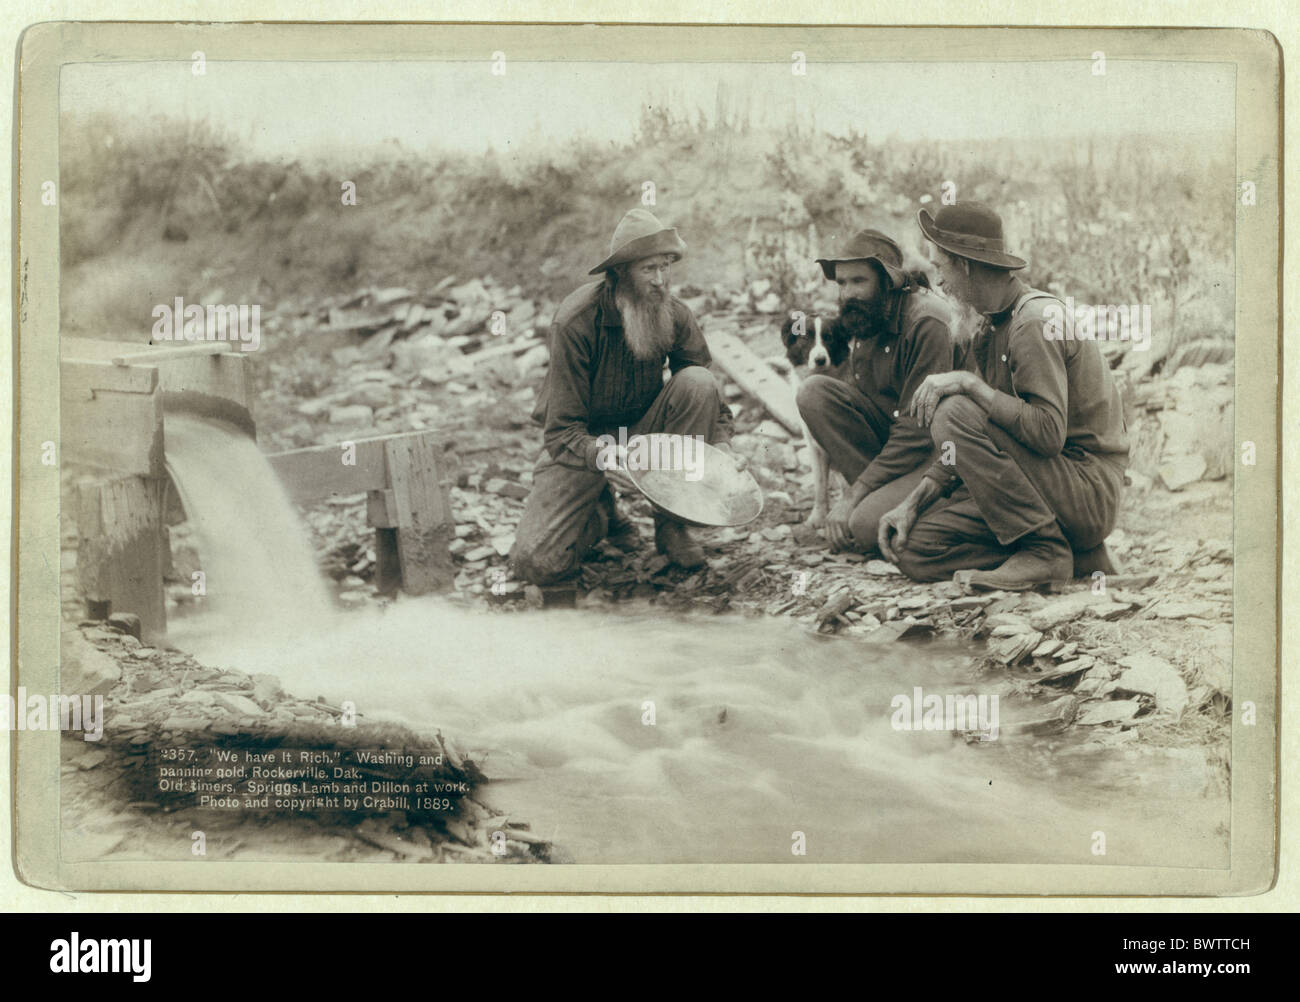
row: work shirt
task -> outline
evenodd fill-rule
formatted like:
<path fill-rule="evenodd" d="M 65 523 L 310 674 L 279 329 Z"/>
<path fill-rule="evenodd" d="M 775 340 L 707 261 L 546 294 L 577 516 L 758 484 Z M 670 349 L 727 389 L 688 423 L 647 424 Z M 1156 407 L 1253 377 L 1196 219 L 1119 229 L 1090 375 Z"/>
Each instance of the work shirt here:
<path fill-rule="evenodd" d="M 673 346 L 665 357 L 643 360 L 634 355 L 624 338 L 622 319 L 607 283 L 603 279 L 582 286 L 563 301 L 557 311 L 548 336 L 549 365 L 533 416 L 543 426 L 544 447 L 555 461 L 596 471 L 600 448 L 595 437 L 634 426 L 647 411 L 664 387 L 663 369 L 666 361 L 672 374 L 690 365 L 708 366 L 713 360 L 691 309 L 674 297 L 670 297 L 674 330 Z M 717 444 L 729 442 L 733 431 L 733 415 L 720 394 Z"/>
<path fill-rule="evenodd" d="M 890 294 L 885 331 L 872 338 L 853 341 L 847 370 L 855 387 L 881 408 L 891 424 L 883 447 L 856 480 L 869 493 L 922 466 L 934 449 L 930 432 L 908 414 L 913 394 L 928 375 L 952 371 L 954 354 L 949 325 L 951 312 L 939 296 L 926 289 L 913 286 Z"/>
<path fill-rule="evenodd" d="M 997 391 L 988 418 L 1033 452 L 1049 458 L 1060 454 L 1077 461 L 1096 454 L 1126 465 L 1129 443 L 1121 399 L 1107 363 L 1093 340 L 1050 340 L 1045 331 L 1045 309 L 1054 303 L 1064 312 L 1061 301 L 1014 278 L 1002 310 L 990 315 L 968 348 L 963 365 Z M 958 481 L 955 465 L 944 465 L 940 456 L 925 475 L 947 489 Z"/>

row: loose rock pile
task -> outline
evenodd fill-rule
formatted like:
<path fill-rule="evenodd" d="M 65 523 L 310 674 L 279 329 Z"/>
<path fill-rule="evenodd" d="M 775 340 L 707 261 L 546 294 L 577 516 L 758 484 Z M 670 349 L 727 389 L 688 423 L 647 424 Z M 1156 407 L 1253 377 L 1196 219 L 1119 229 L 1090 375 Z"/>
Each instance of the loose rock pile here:
<path fill-rule="evenodd" d="M 993 684 L 1038 708 L 1028 729 L 1056 734 L 1071 729 L 1106 744 L 1137 740 L 1176 743 L 1175 730 L 1192 722 L 1221 733 L 1230 698 L 1232 565 L 1229 484 L 1212 480 L 1230 473 L 1234 447 L 1214 437 L 1231 431 L 1231 367 L 1218 355 L 1167 361 L 1168 376 L 1121 367 L 1134 450 L 1124 511 L 1108 545 L 1130 574 L 1108 579 L 1100 595 L 1085 581 L 1058 595 L 968 595 L 959 582 L 916 586 L 883 561 L 828 550 L 819 533 L 802 525 L 812 502 L 805 445 L 729 380 L 723 386 L 737 418 L 735 444 L 765 492 L 765 509 L 757 521 L 740 529 L 696 530 L 710 565 L 688 574 L 653 551 L 650 509 L 640 498 L 623 498 L 623 508 L 641 528 L 642 547 L 628 554 L 603 543 L 570 588 L 540 590 L 509 579 L 505 566 L 540 448 L 540 430 L 529 419 L 547 358 L 540 332 L 555 307 L 486 279 L 461 283 L 448 279 L 424 294 L 405 289 L 369 289 L 331 303 L 284 304 L 266 319 L 268 351 L 256 354 L 259 438 L 266 451 L 435 427 L 445 440 L 441 468 L 456 524 L 457 597 L 501 611 L 539 606 L 653 603 L 657 608 L 785 616 L 812 630 L 874 644 L 952 637 L 985 643 L 977 659 Z M 85 692 L 104 691 L 113 699 L 114 741 L 153 743 L 199 732 L 212 741 L 256 728 L 337 727 L 337 708 L 280 694 L 272 679 L 199 666 L 180 652 L 142 649 L 129 631 L 96 624 L 84 627 Z M 346 606 L 384 600 L 372 590 L 375 555 L 362 496 L 332 498 L 303 512 L 326 570 Z M 411 819 L 370 819 L 347 834 L 347 852 L 404 846 L 419 858 L 483 857 L 483 832 L 495 822 L 480 805 L 463 830 L 436 826 L 426 832 L 430 850 L 415 849 Z M 765 358 L 780 356 L 768 289 L 689 291 L 704 328 L 725 325 Z M 66 766 L 84 780 L 124 768 L 113 755 L 77 741 Z M 193 546 L 183 526 L 174 526 L 172 603 L 186 602 Z M 518 858 L 552 858 L 558 850 L 512 828 Z M 1183 530 L 1181 512 L 1209 511 L 1199 531 Z M 86 614 L 72 602 L 64 611 L 74 620 Z M 65 551 L 65 579 L 76 564 Z"/>
<path fill-rule="evenodd" d="M 104 733 L 99 741 L 86 741 L 79 732 L 67 732 L 62 745 L 65 807 L 92 795 L 109 801 L 103 811 L 81 811 L 71 838 L 90 823 L 89 842 L 97 859 L 139 849 L 143 830 L 159 840 L 183 818 L 182 828 L 223 834 L 209 843 L 208 855 L 252 859 L 298 838 L 328 840 L 331 858 L 487 862 L 556 862 L 565 859 L 562 850 L 528 831 L 528 825 L 500 815 L 482 802 L 478 794 L 487 779 L 452 741 L 440 733 L 425 737 L 387 723 L 342 724 L 343 708 L 285 694 L 274 676 L 204 666 L 180 651 L 143 646 L 134 616 L 65 627 L 62 639 L 62 690 L 104 696 Z M 444 761 L 437 767 L 378 766 L 362 770 L 364 779 L 404 782 L 433 779 L 468 792 L 451 797 L 452 809 L 400 811 L 361 807 L 345 811 L 248 812 L 203 808 L 189 789 L 160 790 L 158 767 L 173 753 L 201 758 L 211 749 L 261 752 L 310 749 L 440 749 Z"/>

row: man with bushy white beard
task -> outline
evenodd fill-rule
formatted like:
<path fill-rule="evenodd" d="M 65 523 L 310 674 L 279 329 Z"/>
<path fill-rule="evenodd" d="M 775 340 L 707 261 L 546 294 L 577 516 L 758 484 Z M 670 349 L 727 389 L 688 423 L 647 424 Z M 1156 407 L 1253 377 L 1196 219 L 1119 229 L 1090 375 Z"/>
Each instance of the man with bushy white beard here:
<path fill-rule="evenodd" d="M 624 470 L 611 466 L 607 435 L 625 442 L 630 436 L 660 433 L 697 437 L 728 452 L 733 422 L 719 383 L 707 368 L 712 359 L 694 316 L 669 290 L 669 269 L 686 251 L 680 236 L 644 209 L 632 209 L 620 221 L 611 240 L 609 255 L 589 273 L 603 277 L 580 287 L 560 304 L 549 332 L 549 369 L 533 416 L 543 427 L 543 448 L 509 562 L 516 577 L 538 584 L 552 584 L 573 575 L 590 549 L 604 537 L 620 549 L 631 550 L 638 544 L 636 527 L 617 511 L 611 485 L 628 494 L 636 490 Z M 696 568 L 706 563 L 703 552 L 681 523 L 655 511 L 655 547 L 681 568 Z M 672 375 L 663 381 L 665 363 Z"/>

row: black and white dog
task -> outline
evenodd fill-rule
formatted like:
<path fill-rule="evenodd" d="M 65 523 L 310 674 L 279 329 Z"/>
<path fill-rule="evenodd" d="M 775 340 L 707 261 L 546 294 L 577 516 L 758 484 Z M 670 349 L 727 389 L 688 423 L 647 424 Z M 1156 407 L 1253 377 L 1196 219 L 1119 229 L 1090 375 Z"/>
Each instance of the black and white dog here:
<path fill-rule="evenodd" d="M 809 375 L 820 374 L 842 379 L 849 378 L 848 366 L 853 338 L 839 316 L 825 317 L 818 314 L 808 315 L 795 310 L 781 327 L 781 338 L 790 367 L 789 378 L 792 391 L 796 396 L 804 378 Z M 810 451 L 813 475 L 814 505 L 806 524 L 815 528 L 822 527 L 829 509 L 829 459 L 804 424 L 803 434 Z"/>

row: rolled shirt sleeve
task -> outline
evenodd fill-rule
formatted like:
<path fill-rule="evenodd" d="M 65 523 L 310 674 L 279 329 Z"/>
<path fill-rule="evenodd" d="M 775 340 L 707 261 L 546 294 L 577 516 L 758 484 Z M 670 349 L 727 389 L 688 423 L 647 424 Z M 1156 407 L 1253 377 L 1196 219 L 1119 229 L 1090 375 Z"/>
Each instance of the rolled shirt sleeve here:
<path fill-rule="evenodd" d="M 1065 444 L 1067 427 L 1068 377 L 1065 358 L 1057 342 L 1049 341 L 1044 335 L 1042 321 L 1032 317 L 1015 327 L 1008 342 L 1008 361 L 1015 396 L 998 390 L 989 411 L 989 418 L 1028 448 L 1042 456 L 1051 457 L 1060 453 Z"/>
<path fill-rule="evenodd" d="M 938 454 L 925 472 L 924 477 L 936 483 L 944 494 L 950 493 L 961 482 L 955 463 L 944 463 L 943 449 L 940 443 Z M 973 372 L 983 380 L 973 344 L 967 343 L 960 352 L 960 357 L 955 369 Z"/>

